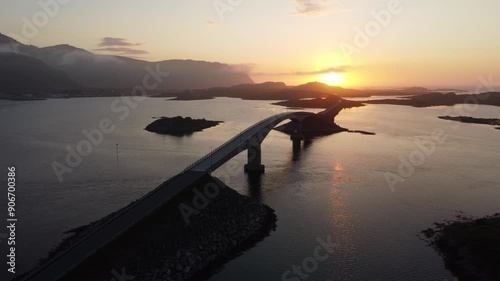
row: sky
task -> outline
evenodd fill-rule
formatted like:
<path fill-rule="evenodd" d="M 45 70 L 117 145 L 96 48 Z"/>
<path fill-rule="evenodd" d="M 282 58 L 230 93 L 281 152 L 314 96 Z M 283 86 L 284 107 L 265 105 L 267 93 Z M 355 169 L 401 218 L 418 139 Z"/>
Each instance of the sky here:
<path fill-rule="evenodd" d="M 495 81 L 500 81 L 500 16 L 500 0 L 418 0 L 185 0 L 181 1 L 167 0 L 2 0 L 0 4 L 0 32 L 22 42 L 42 47 L 60 44 L 69 44 L 99 54 L 122 55 L 150 61 L 173 59 L 188 59 L 221 62 L 240 66 L 242 71 L 248 71 L 255 82 L 280 81 L 293 85 L 316 81 L 352 88 L 373 88 L 422 86 L 432 88 L 471 88 L 479 84 L 479 77 L 491 77 Z"/>

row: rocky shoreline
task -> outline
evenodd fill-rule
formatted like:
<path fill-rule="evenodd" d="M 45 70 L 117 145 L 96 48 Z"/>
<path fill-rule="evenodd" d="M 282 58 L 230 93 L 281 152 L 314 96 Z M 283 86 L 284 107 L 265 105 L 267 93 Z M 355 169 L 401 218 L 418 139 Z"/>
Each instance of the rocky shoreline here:
<path fill-rule="evenodd" d="M 446 267 L 460 280 L 473 280 L 477 281 L 500 280 L 500 269 L 498 266 L 498 253 L 500 250 L 500 214 L 497 214 L 483 218 L 470 218 L 461 215 L 457 216 L 457 221 L 448 221 L 444 223 L 435 223 L 435 227 L 422 231 L 422 238 L 431 246 L 436 249 L 444 259 Z"/>
<path fill-rule="evenodd" d="M 276 216 L 272 209 L 236 192 L 217 179 L 208 176 L 193 185 L 191 189 L 181 194 L 168 204 L 160 209 L 103 249 L 62 279 L 66 281 L 106 281 L 116 278 L 116 274 L 125 274 L 134 280 L 156 281 L 165 280 L 203 280 L 219 270 L 226 263 L 268 236 L 276 227 Z M 195 208 L 195 190 L 203 191 L 208 184 L 216 184 L 220 187 L 218 195 L 208 201 L 207 206 L 189 217 L 189 223 L 186 222 L 180 210 L 181 204 Z M 50 255 L 55 255 L 67 248 L 85 233 L 114 216 L 112 214 L 99 221 L 72 231 L 76 234 L 64 241 Z"/>

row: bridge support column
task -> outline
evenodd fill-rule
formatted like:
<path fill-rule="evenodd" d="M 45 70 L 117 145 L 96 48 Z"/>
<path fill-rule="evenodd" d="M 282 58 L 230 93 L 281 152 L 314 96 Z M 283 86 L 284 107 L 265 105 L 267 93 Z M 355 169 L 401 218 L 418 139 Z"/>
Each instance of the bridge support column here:
<path fill-rule="evenodd" d="M 301 141 L 304 140 L 304 136 L 299 133 L 298 133 L 290 135 L 290 139 L 292 140 L 293 144 L 293 150 L 295 151 L 299 151 L 301 148 Z"/>
<path fill-rule="evenodd" d="M 244 167 L 245 172 L 256 173 L 264 173 L 265 171 L 265 167 L 262 163 L 261 156 L 261 147 L 260 143 L 256 144 L 251 144 L 247 150 L 248 156 L 248 161 L 246 165 Z"/>

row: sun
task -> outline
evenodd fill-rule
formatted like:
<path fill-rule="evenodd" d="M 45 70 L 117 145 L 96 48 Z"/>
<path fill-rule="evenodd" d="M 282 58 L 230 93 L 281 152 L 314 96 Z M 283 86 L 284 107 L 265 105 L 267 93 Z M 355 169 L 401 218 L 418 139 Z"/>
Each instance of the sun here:
<path fill-rule="evenodd" d="M 319 77 L 318 81 L 327 84 L 331 86 L 338 86 L 344 83 L 345 82 L 345 78 L 342 74 L 331 72 L 332 73 L 325 74 Z"/>

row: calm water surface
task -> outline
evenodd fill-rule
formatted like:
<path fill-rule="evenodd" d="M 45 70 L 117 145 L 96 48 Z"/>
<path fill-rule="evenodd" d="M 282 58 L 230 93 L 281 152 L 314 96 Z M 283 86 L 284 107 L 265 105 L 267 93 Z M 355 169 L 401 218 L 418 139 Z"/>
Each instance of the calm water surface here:
<path fill-rule="evenodd" d="M 491 126 L 456 123 L 436 118 L 448 114 L 449 106 L 422 109 L 388 105 L 372 105 L 343 111 L 336 119 L 338 124 L 349 129 L 376 132 L 375 136 L 345 133 L 315 139 L 294 156 L 289 137 L 273 131 L 263 143 L 263 160 L 267 172 L 259 179 L 249 180 L 242 171 L 223 179 L 229 186 L 274 208 L 278 217 L 278 227 L 269 237 L 230 263 L 209 280 L 281 280 L 283 272 L 312 256 L 320 238 L 330 238 L 340 245 L 331 257 L 320 263 L 307 280 L 452 280 L 440 257 L 416 236 L 435 222 L 454 218 L 460 210 L 469 215 L 482 216 L 500 212 L 498 201 L 500 197 L 500 132 Z M 205 101 L 169 101 L 161 99 L 145 99 L 123 121 L 119 118 L 124 112 L 115 113 L 109 108 L 115 98 L 90 98 L 21 102 L 0 101 L 0 146 L 2 150 L 1 167 L 16 166 L 18 171 L 18 271 L 28 270 L 65 236 L 64 231 L 96 220 L 140 197 L 214 148 L 261 119 L 287 110 L 271 105 L 266 101 L 246 101 L 224 98 Z M 111 119 L 117 130 L 105 136 L 103 142 L 70 173 L 64 174 L 62 184 L 57 180 L 51 165 L 55 160 L 64 164 L 68 145 L 74 148 L 84 137 L 81 130 L 94 130 L 103 118 Z M 156 116 L 174 116 L 178 115 L 225 121 L 222 125 L 182 138 L 157 135 L 142 130 Z M 448 138 L 406 179 L 391 189 L 384 176 L 386 172 L 398 173 L 400 162 L 419 148 L 414 141 L 428 141 L 435 129 L 442 129 Z M 481 106 L 470 116 L 500 118 L 498 107 Z M 247 156 L 243 153 L 233 159 L 242 168 Z M 228 168 L 225 164 L 213 175 L 222 175 Z M 6 194 L 1 192 L 0 200 L 5 207 Z M 1 252 L 6 253 L 6 243 L 0 243 Z"/>

